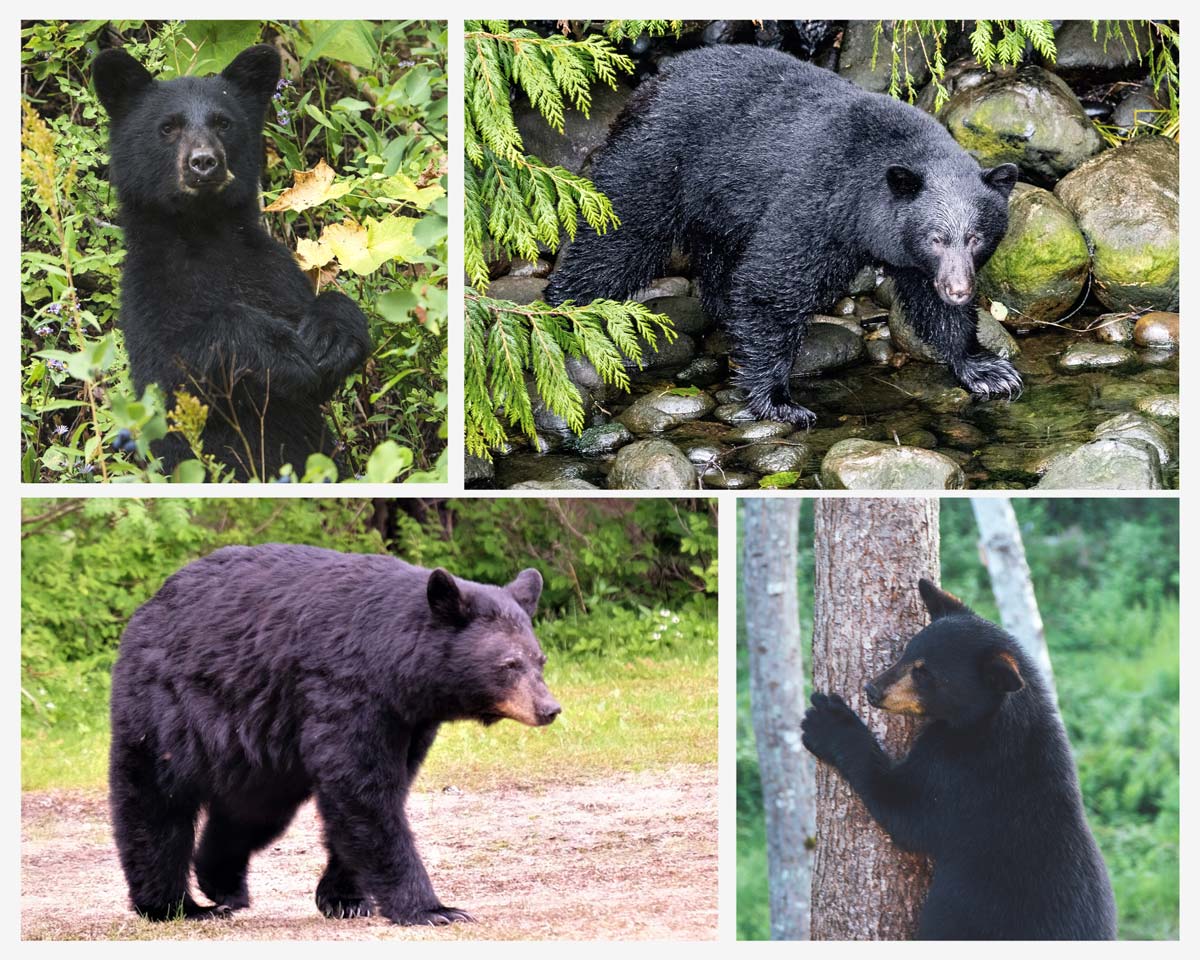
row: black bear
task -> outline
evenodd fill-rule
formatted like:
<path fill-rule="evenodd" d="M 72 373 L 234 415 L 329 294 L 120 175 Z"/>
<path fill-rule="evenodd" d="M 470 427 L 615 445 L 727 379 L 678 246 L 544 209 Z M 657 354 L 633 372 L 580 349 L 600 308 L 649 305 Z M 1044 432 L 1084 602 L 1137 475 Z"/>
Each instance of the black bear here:
<path fill-rule="evenodd" d="M 865 264 L 886 265 L 913 327 L 943 357 L 959 381 L 976 396 L 1015 395 L 1022 383 L 1013 365 L 980 347 L 976 338 L 974 272 L 989 258 L 1007 230 L 1007 199 L 1019 172 L 1012 163 L 982 170 L 937 121 L 913 106 L 861 90 L 843 78 L 778 51 L 727 45 L 685 53 L 666 61 L 659 76 L 638 86 L 593 163 L 593 181 L 611 199 L 621 226 L 602 235 L 584 228 L 566 251 L 545 292 L 549 303 L 630 297 L 664 269 L 673 246 L 688 253 L 705 309 L 727 328 L 751 409 L 757 417 L 810 425 L 816 417 L 791 397 L 788 380 L 811 315 L 831 303 Z"/>
<path fill-rule="evenodd" d="M 318 296 L 288 250 L 269 236 L 262 224 L 259 198 L 265 114 L 280 77 L 281 59 L 275 48 L 261 44 L 245 50 L 217 76 L 155 81 L 147 70 L 122 50 L 104 50 L 92 65 L 96 91 L 111 119 L 109 177 L 117 192 L 126 247 L 119 318 L 136 390 L 158 383 L 171 407 L 175 390 L 186 390 L 210 407 L 202 448 L 232 469 L 237 479 L 270 478 L 286 463 L 302 473 L 309 453 L 336 453 L 320 407 L 372 349 L 365 316 L 348 297 L 332 289 Z M 171 433 L 153 448 L 168 471 L 193 454 L 181 434 Z"/>
<path fill-rule="evenodd" d="M 838 695 L 816 693 L 802 723 L 802 743 L 821 760 L 835 766 L 897 846 L 930 856 L 935 871 L 918 927 L 920 939 L 1004 940 L 1115 939 L 1117 914 L 1106 867 L 1087 824 L 1069 743 L 1050 693 L 1036 666 L 1009 635 L 973 613 L 958 600 L 922 579 L 919 590 L 933 622 L 910 640 L 900 661 L 864 687 L 868 700 L 876 708 L 920 717 L 927 721 L 906 757 L 896 762 L 884 753 L 867 727 Z"/>
<path fill-rule="evenodd" d="M 507 717 L 535 727 L 551 723 L 561 710 L 542 679 L 545 660 L 531 626 L 543 583 L 537 570 L 527 568 L 505 587 L 484 585 L 407 564 L 393 557 L 349 554 L 303 546 L 226 547 L 179 570 L 134 614 L 123 636 L 112 677 L 110 799 L 116 843 L 134 909 L 151 920 L 222 915 L 249 905 L 246 876 L 250 856 L 284 832 L 300 804 L 315 794 L 329 858 L 316 890 L 316 904 L 328 918 L 380 915 L 400 924 L 441 924 L 471 919 L 466 912 L 440 903 L 418 853 L 403 805 L 442 723 L 469 718 L 488 725 Z M 194 863 L 197 885 L 214 906 L 198 905 L 188 893 L 189 867 Z M 195 823 L 200 809 L 208 811 L 202 838 L 193 853 Z"/>

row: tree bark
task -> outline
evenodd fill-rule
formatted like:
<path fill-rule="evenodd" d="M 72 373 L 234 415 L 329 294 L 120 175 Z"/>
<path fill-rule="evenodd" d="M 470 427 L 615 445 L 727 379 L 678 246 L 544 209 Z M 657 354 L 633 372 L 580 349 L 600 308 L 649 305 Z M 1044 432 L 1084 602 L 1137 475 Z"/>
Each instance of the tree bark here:
<path fill-rule="evenodd" d="M 937 499 L 826 498 L 816 501 L 813 662 L 813 685 L 815 691 L 839 693 L 859 715 L 893 757 L 907 751 L 917 726 L 912 719 L 868 708 L 863 685 L 898 660 L 908 639 L 927 624 L 927 616 L 917 588 L 920 577 L 939 581 L 939 508 Z M 817 840 L 813 878 L 812 938 L 824 940 L 878 940 L 911 939 L 915 934 L 931 873 L 927 858 L 899 851 L 871 817 L 855 794 L 832 768 L 817 763 Z"/>
<path fill-rule="evenodd" d="M 793 940 L 809 938 L 811 875 L 810 841 L 814 834 L 813 759 L 800 743 L 800 725 L 805 709 L 804 684 L 797 593 L 798 522 L 801 500 L 782 499 L 747 499 L 743 501 L 743 552 L 741 569 L 745 634 L 748 651 L 751 705 L 764 802 L 772 940 Z"/>
<path fill-rule="evenodd" d="M 979 533 L 981 558 L 988 571 L 1002 626 L 1016 639 L 1039 666 L 1046 681 L 1055 695 L 1053 674 L 1042 622 L 1017 520 L 1010 501 L 1006 498 L 972 498 L 971 502 Z"/>

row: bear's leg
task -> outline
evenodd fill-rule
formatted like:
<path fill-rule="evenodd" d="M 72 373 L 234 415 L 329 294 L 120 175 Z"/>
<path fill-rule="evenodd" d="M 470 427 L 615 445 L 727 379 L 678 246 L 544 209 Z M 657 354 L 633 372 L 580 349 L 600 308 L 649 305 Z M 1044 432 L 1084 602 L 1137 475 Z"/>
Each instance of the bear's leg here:
<path fill-rule="evenodd" d="M 986 398 L 1004 396 L 1011 400 L 1017 398 L 1023 389 L 1020 375 L 1010 362 L 981 347 L 976 336 L 977 318 L 975 305 L 952 306 L 941 300 L 928 279 L 916 271 L 894 271 L 898 295 L 906 316 L 917 335 L 938 353 L 950 367 L 956 378 L 971 394 Z"/>
<path fill-rule="evenodd" d="M 194 860 L 197 883 L 201 891 L 216 904 L 231 911 L 246 908 L 250 903 L 246 881 L 247 868 L 251 855 L 271 842 L 284 832 L 294 815 L 295 806 L 274 815 L 251 820 L 233 815 L 219 803 L 215 802 L 210 805 L 208 818 Z"/>
<path fill-rule="evenodd" d="M 327 845 L 330 849 L 327 866 L 317 886 L 315 897 L 317 906 L 328 919 L 349 919 L 369 916 L 373 913 L 370 901 L 363 892 L 356 876 L 339 858 L 327 838 Z"/>
<path fill-rule="evenodd" d="M 556 305 L 568 300 L 584 304 L 596 299 L 624 300 L 632 296 L 662 273 L 670 256 L 672 241 L 670 234 L 660 223 L 640 223 L 635 212 L 618 227 L 600 235 L 582 223 L 575 239 L 563 255 L 561 264 L 551 277 L 544 294 L 546 302 Z"/>
<path fill-rule="evenodd" d="M 180 800 L 180 793 L 164 791 L 158 782 L 153 755 L 139 743 L 127 748 L 119 732 L 115 729 L 110 764 L 110 803 L 115 841 L 134 909 L 142 916 L 155 921 L 229 915 L 225 907 L 203 907 L 195 903 L 187 890 L 198 804 Z"/>
<path fill-rule="evenodd" d="M 738 252 L 739 246 L 728 240 L 715 239 L 704 236 L 690 237 L 688 252 L 693 274 L 699 288 L 699 295 L 705 310 L 714 320 L 721 321 L 728 317 L 730 310 L 728 297 L 731 277 L 739 258 Z"/>

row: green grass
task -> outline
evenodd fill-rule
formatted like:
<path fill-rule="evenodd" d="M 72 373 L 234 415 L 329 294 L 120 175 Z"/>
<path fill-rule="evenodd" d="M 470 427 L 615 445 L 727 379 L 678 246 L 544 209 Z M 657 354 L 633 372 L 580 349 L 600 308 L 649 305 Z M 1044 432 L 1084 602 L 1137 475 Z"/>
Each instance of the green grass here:
<path fill-rule="evenodd" d="M 648 657 L 551 656 L 546 681 L 563 707 L 563 715 L 550 727 L 533 729 L 506 720 L 486 728 L 471 722 L 445 725 L 419 779 L 419 789 L 587 780 L 610 771 L 637 771 L 674 765 L 715 763 L 717 755 L 717 704 L 715 623 L 710 623 L 701 635 L 688 636 L 671 654 Z M 22 745 L 22 787 L 26 790 L 105 787 L 109 735 L 107 674 L 71 663 L 38 678 L 26 698 Z"/>

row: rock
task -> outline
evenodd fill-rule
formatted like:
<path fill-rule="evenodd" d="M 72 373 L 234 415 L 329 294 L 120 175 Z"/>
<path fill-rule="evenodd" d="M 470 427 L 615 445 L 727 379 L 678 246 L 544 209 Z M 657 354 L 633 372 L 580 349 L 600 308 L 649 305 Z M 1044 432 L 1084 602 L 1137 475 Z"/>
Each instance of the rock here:
<path fill-rule="evenodd" d="M 858 21 L 848 21 L 842 40 L 838 71 L 841 76 L 866 90 L 877 93 L 885 93 L 889 88 L 891 81 L 893 33 L 890 22 L 884 21 L 884 31 L 876 47 L 875 30 L 877 21 L 868 20 Z M 930 76 L 921 40 L 915 29 L 911 30 L 903 39 L 903 47 L 899 52 L 901 67 L 901 82 L 903 82 L 905 63 L 913 76 L 913 85 L 919 89 Z"/>
<path fill-rule="evenodd" d="M 719 465 L 719 462 L 731 452 L 731 448 L 722 444 L 703 441 L 684 443 L 681 448 L 690 461 L 698 467 L 705 467 Z"/>
<path fill-rule="evenodd" d="M 1003 358 L 1011 360 L 1020 355 L 1021 349 L 1016 340 L 990 312 L 982 308 L 977 308 L 977 339 L 981 346 Z"/>
<path fill-rule="evenodd" d="M 1134 87 L 1117 105 L 1108 123 L 1127 137 L 1136 128 L 1160 129 L 1167 117 L 1163 105 L 1155 96 L 1149 84 Z M 1139 129 L 1139 134 L 1148 131 Z"/>
<path fill-rule="evenodd" d="M 890 308 L 897 299 L 895 282 L 893 278 L 889 277 L 885 277 L 877 287 L 873 295 L 873 299 L 884 308 Z"/>
<path fill-rule="evenodd" d="M 844 297 L 835 304 L 832 311 L 833 317 L 851 317 L 855 315 L 857 310 L 857 301 L 852 297 Z"/>
<path fill-rule="evenodd" d="M 589 490 L 600 489 L 596 485 L 580 479 L 567 479 L 560 481 L 525 481 L 514 484 L 507 489 L 518 490 L 522 489 L 535 490 Z"/>
<path fill-rule="evenodd" d="M 928 430 L 911 430 L 899 435 L 898 438 L 902 446 L 917 447 L 924 449 L 933 449 L 937 447 L 937 439 L 935 435 Z"/>
<path fill-rule="evenodd" d="M 756 421 L 756 417 L 747 404 L 743 402 L 725 403 L 715 408 L 713 412 L 713 417 L 720 421 L 732 425 Z"/>
<path fill-rule="evenodd" d="M 849 332 L 861 340 L 866 334 L 856 316 L 831 316 L 818 314 L 811 318 L 811 324 L 823 324 L 837 326 Z"/>
<path fill-rule="evenodd" d="M 570 448 L 581 455 L 594 457 L 606 455 L 633 441 L 634 436 L 623 423 L 610 423 L 586 429 L 569 443 Z"/>
<path fill-rule="evenodd" d="M 494 482 L 496 474 L 494 462 L 467 453 L 464 458 L 464 485 L 470 487 L 489 486 Z"/>
<path fill-rule="evenodd" d="M 1106 420 L 1096 427 L 1092 434 L 1096 440 L 1113 438 L 1142 441 L 1151 445 L 1157 450 L 1160 465 L 1168 467 L 1174 460 L 1173 443 L 1171 437 L 1164 428 L 1134 413 L 1124 413 Z"/>
<path fill-rule="evenodd" d="M 508 276 L 522 278 L 548 278 L 552 269 L 552 264 L 547 261 L 541 259 L 530 261 L 515 257 L 512 261 Z"/>
<path fill-rule="evenodd" d="M 1179 146 L 1169 138 L 1139 137 L 1088 161 L 1059 182 L 1053 191 L 1073 215 L 1092 248 L 1093 293 L 1111 310 L 1126 312 L 1147 309 L 1178 311 L 1179 302 Z"/>
<path fill-rule="evenodd" d="M 656 279 L 629 299 L 644 303 L 650 300 L 672 297 L 687 297 L 691 291 L 691 283 L 686 277 L 669 276 Z"/>
<path fill-rule="evenodd" d="M 744 387 L 732 387 L 715 392 L 714 396 L 718 404 L 728 404 L 741 403 L 749 399 L 749 391 Z"/>
<path fill-rule="evenodd" d="M 1083 341 L 1071 344 L 1058 358 L 1058 366 L 1060 370 L 1071 373 L 1083 371 L 1121 368 L 1133 364 L 1137 358 L 1131 350 L 1116 344 L 1095 343 Z"/>
<path fill-rule="evenodd" d="M 727 365 L 724 359 L 705 354 L 701 354 L 693 359 L 688 365 L 676 374 L 675 379 L 679 382 L 701 387 L 711 386 L 724 380 L 727 373 Z"/>
<path fill-rule="evenodd" d="M 940 117 L 950 99 L 958 94 L 993 80 L 999 74 L 1012 72 L 1010 68 L 998 66 L 995 73 L 983 67 L 972 57 L 964 57 L 950 63 L 946 68 L 941 83 L 947 94 L 947 100 L 943 101 L 942 109 L 934 110 L 939 91 L 937 84 L 931 82 L 923 89 L 916 102 L 916 106 L 928 113 Z"/>
<path fill-rule="evenodd" d="M 971 405 L 972 399 L 971 394 L 964 388 L 957 386 L 933 391 L 921 397 L 920 401 L 924 407 L 932 412 L 942 414 L 953 414 L 961 412 Z"/>
<path fill-rule="evenodd" d="M 886 366 L 890 364 L 895 353 L 889 338 L 868 339 L 865 343 L 866 354 L 870 362 L 878 366 Z"/>
<path fill-rule="evenodd" d="M 758 487 L 758 478 L 753 474 L 743 471 L 727 470 L 717 466 L 706 469 L 701 475 L 702 487 L 706 488 L 734 490 L 739 489 L 752 489 Z"/>
<path fill-rule="evenodd" d="M 1138 353 L 1138 362 L 1145 366 L 1172 366 L 1177 356 L 1177 351 L 1173 348 L 1146 348 Z"/>
<path fill-rule="evenodd" d="M 636 441 L 619 450 L 608 477 L 608 486 L 612 489 L 664 490 L 688 490 L 698 488 L 697 475 L 693 464 L 679 448 L 664 440 L 653 439 Z"/>
<path fill-rule="evenodd" d="M 656 339 L 657 349 L 651 348 L 648 342 L 639 336 L 638 341 L 642 352 L 641 369 L 644 371 L 686 366 L 696 353 L 696 344 L 692 337 L 683 333 L 678 334 L 674 340 L 668 343 L 666 337 L 659 333 Z M 628 358 L 622 358 L 622 362 L 626 369 L 632 372 L 638 369 L 638 364 Z"/>
<path fill-rule="evenodd" d="M 509 301 L 519 305 L 526 305 L 542 299 L 548 280 L 542 278 L 513 276 L 509 275 L 493 280 L 487 288 L 487 296 L 494 299 Z"/>
<path fill-rule="evenodd" d="M 730 440 L 736 443 L 742 443 L 758 441 L 786 436 L 794 432 L 794 426 L 790 424 L 776 421 L 754 421 L 735 428 L 729 434 Z"/>
<path fill-rule="evenodd" d="M 1133 329 L 1133 339 L 1140 346 L 1177 348 L 1179 344 L 1179 314 L 1157 311 L 1145 315 L 1138 319 Z"/>
<path fill-rule="evenodd" d="M 1089 20 L 1065 20 L 1055 32 L 1054 40 L 1056 49 L 1055 69 L 1063 73 L 1086 73 L 1119 71 L 1138 66 L 1137 50 L 1144 52 L 1154 49 L 1148 25 L 1140 24 L 1135 25 L 1136 37 L 1130 35 L 1130 21 L 1121 21 L 1122 36 L 1107 37 L 1103 21 L 1093 39 L 1093 22 Z"/>
<path fill-rule="evenodd" d="M 814 322 L 809 327 L 791 372 L 792 377 L 812 376 L 847 365 L 861 356 L 863 349 L 862 338 L 840 324 Z"/>
<path fill-rule="evenodd" d="M 1179 420 L 1179 394 L 1156 394 L 1138 399 L 1135 403 L 1135 409 L 1142 413 L 1160 420 L 1175 421 Z"/>
<path fill-rule="evenodd" d="M 732 352 L 732 342 L 725 330 L 718 328 L 706 336 L 703 341 L 703 349 L 705 353 L 717 356 L 726 357 Z"/>
<path fill-rule="evenodd" d="M 1045 181 L 1057 180 L 1100 151 L 1103 142 L 1074 94 L 1064 81 L 1048 71 L 1036 66 L 1025 66 L 1014 73 L 961 91 L 942 109 L 941 118 L 955 139 L 986 168 L 1007 162 L 1016 163 L 1028 174 Z"/>
<path fill-rule="evenodd" d="M 565 109 L 563 133 L 559 133 L 547 124 L 539 112 L 523 99 L 514 106 L 513 115 L 522 138 L 525 152 L 534 156 L 548 166 L 561 166 L 578 175 L 593 151 L 606 142 L 611 125 L 623 108 L 631 92 L 620 84 L 616 91 L 604 84 L 598 84 L 591 90 L 592 98 L 588 117 L 572 108 Z"/>
<path fill-rule="evenodd" d="M 659 314 L 665 314 L 671 321 L 676 332 L 698 338 L 714 326 L 714 322 L 703 309 L 699 298 L 687 296 L 664 296 L 645 301 L 645 306 L 653 312 Z"/>
<path fill-rule="evenodd" d="M 1056 460 L 1051 464 L 1038 484 L 1036 489 L 1095 490 L 1133 490 L 1162 489 L 1161 467 L 1156 447 L 1137 440 L 1110 438 L 1093 441 Z"/>
<path fill-rule="evenodd" d="M 1018 182 L 1009 198 L 1009 226 L 1005 237 L 978 276 L 979 290 L 991 299 L 1001 301 L 1010 311 L 1005 323 L 1016 328 L 1030 328 L 1042 322 L 1057 320 L 1066 315 L 1079 298 L 1087 282 L 1091 258 L 1086 242 L 1070 211 L 1049 191 Z"/>
<path fill-rule="evenodd" d="M 685 421 L 700 418 L 713 410 L 716 405 L 710 394 L 693 388 L 694 392 L 664 391 L 652 391 L 639 397 L 616 419 L 635 435 L 642 436 L 647 434 L 660 433 Z"/>
<path fill-rule="evenodd" d="M 940 363 L 945 362 L 938 352 L 918 336 L 908 321 L 901 303 L 897 299 L 890 309 L 888 326 L 893 347 L 916 359 Z M 1020 355 L 1020 348 L 1016 341 L 987 310 L 977 307 L 977 338 L 981 346 L 1002 357 L 1010 360 Z"/>
<path fill-rule="evenodd" d="M 860 324 L 877 326 L 886 320 L 888 313 L 887 309 L 883 308 L 872 299 L 867 297 L 859 297 L 856 301 L 856 317 Z"/>
<path fill-rule="evenodd" d="M 967 421 L 951 418 L 946 418 L 935 422 L 934 428 L 947 444 L 965 450 L 974 450 L 984 445 L 987 441 L 986 433 Z"/>
<path fill-rule="evenodd" d="M 800 472 L 808 459 L 809 451 L 804 443 L 798 443 L 775 440 L 754 444 L 740 451 L 738 457 L 739 461 L 760 475 L 784 472 Z"/>
<path fill-rule="evenodd" d="M 1129 343 L 1133 337 L 1134 322 L 1128 314 L 1122 313 L 1106 313 L 1097 318 L 1094 326 L 1090 328 L 1094 333 L 1097 340 L 1103 343 Z"/>
<path fill-rule="evenodd" d="M 953 460 L 937 452 L 860 439 L 847 439 L 835 444 L 826 454 L 820 469 L 821 484 L 827 489 L 876 490 L 962 489 L 966 482 L 961 469 Z"/>
<path fill-rule="evenodd" d="M 874 294 L 877 286 L 883 282 L 883 272 L 875 266 L 868 265 L 860 269 L 849 286 L 848 293 L 855 297 Z"/>
<path fill-rule="evenodd" d="M 528 452 L 519 452 L 498 460 L 496 464 L 497 481 L 499 486 L 510 489 L 514 484 L 530 481 L 542 482 L 549 485 L 546 489 L 561 487 L 568 481 L 585 479 L 596 475 L 597 471 L 595 464 L 576 457 L 559 454 L 544 455 Z"/>

